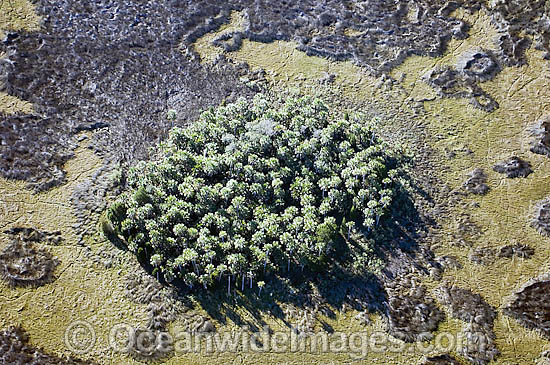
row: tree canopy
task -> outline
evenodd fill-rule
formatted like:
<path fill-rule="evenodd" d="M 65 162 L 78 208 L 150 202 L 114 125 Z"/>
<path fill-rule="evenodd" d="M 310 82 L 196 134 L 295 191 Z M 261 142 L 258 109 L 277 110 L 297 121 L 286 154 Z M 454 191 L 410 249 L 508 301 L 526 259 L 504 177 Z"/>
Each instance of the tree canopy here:
<path fill-rule="evenodd" d="M 322 101 L 307 97 L 294 98 L 278 103 L 259 94 L 252 100 L 241 99 L 234 103 L 205 111 L 196 122 L 185 128 L 172 128 L 168 140 L 157 147 L 155 159 L 141 162 L 129 170 L 126 189 L 110 207 L 107 215 L 114 228 L 124 239 L 129 250 L 148 262 L 168 281 L 178 278 L 191 287 L 199 285 L 205 288 L 226 275 L 229 286 L 235 276 L 251 282 L 253 277 L 260 278 L 265 270 L 287 271 L 293 265 L 306 266 L 339 254 L 331 249 L 334 239 L 343 232 L 344 238 L 354 226 L 366 232 L 374 230 L 392 203 L 392 187 L 398 175 L 393 150 L 376 135 L 374 121 L 355 115 L 336 116 Z"/>

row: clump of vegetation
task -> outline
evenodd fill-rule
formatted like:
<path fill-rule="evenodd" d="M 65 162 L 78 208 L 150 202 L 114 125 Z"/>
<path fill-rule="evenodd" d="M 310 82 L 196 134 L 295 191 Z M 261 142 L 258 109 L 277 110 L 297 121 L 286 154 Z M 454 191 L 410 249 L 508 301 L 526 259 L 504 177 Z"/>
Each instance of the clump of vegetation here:
<path fill-rule="evenodd" d="M 468 178 L 463 184 L 466 190 L 471 193 L 478 195 L 485 195 L 489 190 L 487 183 L 487 177 L 482 168 L 476 168 L 468 174 Z"/>
<path fill-rule="evenodd" d="M 531 128 L 531 132 L 534 138 L 531 143 L 531 152 L 538 154 L 545 155 L 550 157 L 550 116 L 545 116 L 538 121 L 537 121 L 535 125 Z"/>
<path fill-rule="evenodd" d="M 37 287 L 55 280 L 53 273 L 60 262 L 55 258 L 45 249 L 38 248 L 31 242 L 25 242 L 19 239 L 13 239 L 11 243 L 0 253 L 0 278 L 4 279 L 10 286 L 15 287 L 33 286 Z"/>
<path fill-rule="evenodd" d="M 527 282 L 517 291 L 511 296 L 508 303 L 503 312 L 507 315 L 516 319 L 519 323 L 528 328 L 538 330 L 546 339 L 550 339 L 550 324 L 548 320 L 550 316 L 550 309 L 548 305 L 550 298 L 550 274 L 546 273 L 539 277 L 532 279 Z"/>
<path fill-rule="evenodd" d="M 550 236 L 550 197 L 548 197 L 537 203 L 536 207 L 535 218 L 532 222 L 532 226 L 537 229 L 539 233 L 546 236 Z"/>
<path fill-rule="evenodd" d="M 288 271 L 295 265 L 317 269 L 324 268 L 338 252 L 334 252 L 335 239 L 349 240 L 351 233 L 361 231 L 367 234 L 375 229 L 389 210 L 399 174 L 399 155 L 376 135 L 374 121 L 356 115 L 337 118 L 323 102 L 309 98 L 295 98 L 279 103 L 258 94 L 251 102 L 241 98 L 238 102 L 204 112 L 197 122 L 187 128 L 173 128 L 167 141 L 159 146 L 155 160 L 140 163 L 129 171 L 126 191 L 111 205 L 106 215 L 116 233 L 123 237 L 128 248 L 144 263 L 151 263 L 156 275 L 162 274 L 167 281 L 181 279 L 190 287 L 200 285 L 206 288 L 224 276 L 228 286 L 251 284 L 269 270 L 280 272 Z"/>
<path fill-rule="evenodd" d="M 26 331 L 21 327 L 17 326 L 11 326 L 8 328 L 0 331 L 0 363 L 5 364 L 19 365 L 32 364 L 65 365 L 76 365 L 93 364 L 90 362 L 74 358 L 61 358 L 51 354 L 45 353 L 43 349 L 35 347 L 30 343 L 30 338 Z"/>
<path fill-rule="evenodd" d="M 527 161 L 523 160 L 517 156 L 513 156 L 498 164 L 494 165 L 493 170 L 499 173 L 504 174 L 509 178 L 526 177 L 532 173 L 531 164 Z"/>

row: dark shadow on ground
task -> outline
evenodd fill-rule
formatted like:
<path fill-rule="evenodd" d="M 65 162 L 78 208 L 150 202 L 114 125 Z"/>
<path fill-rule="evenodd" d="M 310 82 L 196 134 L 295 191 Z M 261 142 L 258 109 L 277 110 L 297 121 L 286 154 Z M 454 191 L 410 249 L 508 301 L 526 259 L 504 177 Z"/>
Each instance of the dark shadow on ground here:
<path fill-rule="evenodd" d="M 335 318 L 335 311 L 346 308 L 371 313 L 386 313 L 388 298 L 382 281 L 392 278 L 394 268 L 385 268 L 383 263 L 389 262 L 393 256 L 408 255 L 413 262 L 417 255 L 422 253 L 418 241 L 421 236 L 418 232 L 425 223 L 415 207 L 412 194 L 428 194 L 413 185 L 414 192 L 410 192 L 399 186 L 388 218 L 382 219 L 380 225 L 372 232 L 356 232 L 348 241 L 344 233 L 333 244 L 331 258 L 322 266 L 307 266 L 303 268 L 298 265 L 290 265 L 290 271 L 276 274 L 272 272 L 265 273 L 263 277 L 254 279 L 251 287 L 247 277 L 242 291 L 242 277 L 232 277 L 230 293 L 227 289 L 227 278 L 225 277 L 212 288 L 207 291 L 200 287 L 191 289 L 177 279 L 169 285 L 176 289 L 188 306 L 192 306 L 192 300 L 197 301 L 210 317 L 222 324 L 232 322 L 240 326 L 247 326 L 253 331 L 260 331 L 267 323 L 261 318 L 267 316 L 274 317 L 290 328 L 295 324 L 288 321 L 288 308 L 318 312 L 329 318 Z M 373 261 L 381 262 L 377 272 L 363 271 L 352 269 L 356 256 L 362 253 L 371 257 Z M 141 260 L 146 271 L 168 286 L 160 275 L 154 273 L 154 268 L 145 260 Z M 109 240 L 119 248 L 124 249 L 125 245 L 117 236 L 111 236 Z M 256 280 L 262 280 L 267 283 L 260 296 Z M 330 333 L 333 329 L 326 323 L 320 323 Z"/>

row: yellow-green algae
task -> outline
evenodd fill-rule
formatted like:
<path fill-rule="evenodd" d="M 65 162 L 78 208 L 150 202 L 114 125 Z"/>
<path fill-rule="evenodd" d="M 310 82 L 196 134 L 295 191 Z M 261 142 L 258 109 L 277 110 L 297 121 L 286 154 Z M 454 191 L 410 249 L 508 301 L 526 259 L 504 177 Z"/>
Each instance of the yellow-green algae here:
<path fill-rule="evenodd" d="M 72 227 L 77 222 L 74 216 L 69 196 L 76 186 L 90 176 L 100 165 L 100 159 L 89 149 L 81 145 L 75 152 L 75 157 L 65 164 L 68 182 L 62 186 L 37 194 L 26 188 L 26 182 L 0 179 L 0 191 L 1 231 L 16 226 L 30 227 L 47 231 L 61 230 L 64 241 L 60 246 L 48 246 L 47 249 L 61 261 L 55 273 L 56 279 L 53 283 L 36 288 L 10 288 L 0 280 L 0 328 L 5 328 L 10 325 L 22 325 L 30 334 L 32 343 L 52 353 L 69 354 L 64 343 L 64 331 L 74 320 L 85 320 L 93 324 L 99 339 L 107 339 L 109 327 L 126 320 L 133 324 L 144 323 L 146 319 L 145 311 L 127 300 L 124 296 L 124 280 L 119 280 L 126 272 L 113 269 L 106 269 L 87 261 L 83 252 L 90 249 L 79 244 Z M 3 234 L 0 237 L 0 249 L 4 248 L 10 238 Z M 102 348 L 94 348 L 94 351 L 86 356 L 102 356 Z M 91 250 L 101 250 L 101 244 L 91 245 Z"/>
<path fill-rule="evenodd" d="M 230 22 L 222 25 L 218 31 L 214 33 L 215 32 L 208 33 L 196 41 L 193 46 L 197 53 L 202 54 L 201 62 L 206 63 L 211 62 L 215 59 L 217 47 L 212 44 L 212 43 L 217 37 L 237 31 L 243 28 L 243 18 L 239 12 L 233 11 L 230 18 Z"/>
<path fill-rule="evenodd" d="M 550 239 L 541 236 L 529 226 L 534 203 L 548 195 L 550 161 L 547 157 L 530 153 L 528 128 L 549 109 L 550 91 L 546 86 L 550 78 L 550 64 L 543 60 L 541 52 L 528 50 L 528 66 L 507 67 L 492 80 L 482 84 L 482 88 L 499 102 L 500 108 L 491 114 L 475 109 L 466 99 L 443 99 L 436 96 L 433 90 L 420 79 L 422 75 L 438 65 L 455 65 L 459 56 L 473 47 L 497 50 L 495 42 L 497 33 L 488 16 L 482 11 L 472 15 L 457 10 L 455 16 L 468 20 L 472 26 L 468 40 L 452 40 L 444 56 L 437 58 L 414 56 L 409 58 L 390 75 L 402 81 L 390 91 L 379 88 L 381 81 L 367 75 L 349 62 L 336 63 L 319 58 L 309 57 L 295 49 L 296 45 L 290 42 L 279 42 L 260 44 L 245 41 L 241 50 L 229 53 L 229 57 L 264 69 L 274 82 L 281 81 L 294 86 L 317 81 L 326 71 L 336 75 L 335 83 L 346 97 L 360 99 L 374 97 L 383 102 L 389 95 L 406 109 L 414 100 L 423 100 L 428 129 L 434 137 L 432 146 L 444 156 L 446 151 L 458 151 L 456 158 L 441 162 L 447 167 L 442 171 L 434 171 L 452 188 L 460 188 L 468 172 L 477 167 L 483 168 L 489 176 L 490 193 L 485 196 L 470 196 L 450 214 L 443 227 L 437 254 L 453 254 L 460 258 L 465 268 L 444 273 L 444 281 L 470 289 L 480 294 L 493 306 L 501 309 L 512 292 L 528 280 L 549 270 Z M 523 243 L 532 246 L 537 254 L 531 259 L 496 260 L 494 264 L 476 265 L 468 261 L 469 248 L 457 248 L 451 234 L 456 229 L 454 219 L 462 210 L 469 211 L 473 222 L 481 228 L 482 234 L 475 242 L 475 247 L 499 247 L 506 244 Z M 512 319 L 499 315 L 495 323 L 498 346 L 502 353 L 495 363 L 505 364 L 534 363 L 541 351 L 549 349 L 550 344 L 534 331 L 525 329 Z M 525 179 L 508 179 L 492 170 L 493 165 L 512 155 L 517 155 L 529 160 L 535 172 Z M 433 290 L 439 283 L 427 278 L 424 284 Z M 473 154 L 459 153 L 469 148 Z M 474 202 L 480 203 L 478 208 L 471 208 Z M 444 323 L 440 329 L 445 330 L 449 324 Z"/>
<path fill-rule="evenodd" d="M 334 88 L 347 98 L 360 101 L 375 98 L 380 102 L 397 103 L 408 110 L 417 100 L 432 100 L 424 103 L 426 125 L 434 137 L 432 146 L 444 156 L 446 150 L 457 151 L 456 158 L 443 161 L 444 171 L 433 171 L 453 188 L 459 188 L 469 170 L 481 166 L 488 173 L 491 190 L 488 195 L 466 197 L 465 204 L 456 206 L 443 225 L 436 254 L 453 254 L 460 258 L 465 268 L 446 272 L 443 280 L 478 292 L 493 306 L 502 307 L 509 295 L 526 281 L 549 270 L 550 241 L 528 226 L 534 202 L 548 195 L 550 160 L 529 152 L 527 127 L 548 110 L 550 91 L 547 87 L 549 66 L 537 51 L 528 51 L 529 66 L 506 68 L 493 80 L 482 84 L 483 88 L 499 102 L 501 108 L 490 114 L 474 109 L 466 100 L 437 98 L 434 93 L 419 77 L 436 65 L 454 65 L 459 54 L 473 46 L 494 48 L 495 30 L 486 14 L 481 12 L 473 15 L 457 12 L 472 23 L 471 37 L 464 41 L 452 41 L 446 54 L 441 58 L 411 57 L 390 74 L 403 82 L 392 87 L 349 62 L 337 63 L 299 53 L 292 42 L 255 43 L 245 40 L 241 50 L 228 54 L 232 58 L 266 70 L 270 81 L 285 87 L 311 89 L 319 87 L 317 80 L 329 73 L 336 74 Z M 66 164 L 68 183 L 44 193 L 33 194 L 20 182 L 0 180 L 1 229 L 22 225 L 47 230 L 61 230 L 66 240 L 63 246 L 48 248 L 62 261 L 56 272 L 57 280 L 40 288 L 10 288 L 0 283 L 0 327 L 21 323 L 28 331 L 33 343 L 52 353 L 70 354 L 63 341 L 64 330 L 74 319 L 87 320 L 93 324 L 99 339 L 92 352 L 82 356 L 103 363 L 134 363 L 138 361 L 124 355 L 107 351 L 107 338 L 111 325 L 123 322 L 135 325 L 146 321 L 145 307 L 134 304 L 124 297 L 124 275 L 135 268 L 128 263 L 124 269 L 107 269 L 87 262 L 71 228 L 75 222 L 69 202 L 70 194 L 75 185 L 90 175 L 100 162 L 92 152 L 82 146 L 76 152 L 76 158 Z M 487 266 L 474 265 L 466 258 L 470 249 L 454 247 L 451 234 L 457 229 L 453 217 L 466 209 L 483 232 L 474 245 L 495 247 L 514 242 L 530 244 L 536 252 L 532 259 L 499 260 Z M 213 355 L 203 354 L 179 354 L 166 360 L 167 364 L 238 363 L 273 363 L 306 364 L 351 362 L 350 354 L 268 353 L 228 353 Z M 550 345 L 535 332 L 524 328 L 511 318 L 499 315 L 495 323 L 498 347 L 502 353 L 495 363 L 502 364 L 534 363 L 542 350 L 550 349 Z M 7 11 L 0 11 L 0 29 L 36 29 L 38 20 L 29 1 L 14 1 L 1 4 L 16 4 Z M 535 172 L 525 179 L 507 179 L 491 170 L 493 164 L 513 154 L 529 159 Z M 352 311 L 321 319 L 338 331 L 385 329 L 382 318 L 375 314 L 371 325 L 362 328 L 352 317 L 357 313 Z M 362 363 L 381 364 L 416 364 L 422 355 L 418 353 L 369 353 Z M 208 44 L 221 32 L 240 29 L 239 13 L 234 13 L 232 23 L 215 34 L 209 34 L 198 41 L 196 49 L 207 63 L 220 51 Z M 0 112 L 28 112 L 25 102 L 0 96 Z M 460 332 L 462 322 L 448 318 L 440 327 L 440 331 Z M 86 241 L 92 250 L 99 250 L 107 243 L 96 236 Z M 275 330 L 285 328 L 278 320 L 264 313 L 264 320 Z M 431 291 L 441 283 L 426 277 L 423 282 Z M 245 318 L 253 316 L 243 308 L 236 311 Z M 176 321 L 171 327 L 175 331 L 183 323 Z M 4 234 L 0 241 L 3 247 L 7 238 Z M 473 202 L 479 203 L 479 208 L 470 208 Z M 473 154 L 461 153 L 468 148 Z M 236 327 L 228 320 L 228 328 Z"/>
<path fill-rule="evenodd" d="M 39 29 L 40 23 L 40 18 L 36 12 L 35 6 L 30 0 L 2 0 L 0 3 L 0 36 L 3 36 L 4 31 L 11 30 L 21 30 L 34 31 Z"/>

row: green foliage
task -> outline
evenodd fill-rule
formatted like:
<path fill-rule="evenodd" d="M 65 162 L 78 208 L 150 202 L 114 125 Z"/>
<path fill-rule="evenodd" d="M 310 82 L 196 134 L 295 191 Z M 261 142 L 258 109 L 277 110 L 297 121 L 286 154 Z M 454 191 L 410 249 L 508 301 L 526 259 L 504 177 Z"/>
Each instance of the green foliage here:
<path fill-rule="evenodd" d="M 167 116 L 166 114 L 167 119 L 173 121 L 177 119 L 177 113 L 174 109 L 170 109 L 169 111 L 168 109 Z"/>
<path fill-rule="evenodd" d="M 127 208 L 125 204 L 121 201 L 116 200 L 108 209 L 106 217 L 106 221 L 111 224 L 112 231 L 119 231 L 121 226 L 120 223 L 126 219 L 126 214 Z"/>
<path fill-rule="evenodd" d="M 144 263 L 146 260 L 146 256 L 145 251 L 143 247 L 138 247 L 135 254 L 137 258 L 140 263 Z"/>
<path fill-rule="evenodd" d="M 100 218 L 99 223 L 99 227 L 104 236 L 108 238 L 111 237 L 116 234 L 116 232 L 111 222 L 107 217 L 106 214 L 102 214 Z"/>
<path fill-rule="evenodd" d="M 158 158 L 153 161 L 140 163 L 129 171 L 127 180 L 128 188 L 109 209 L 108 217 L 125 238 L 131 251 L 138 255 L 141 262 L 148 262 L 169 281 L 177 277 L 190 286 L 200 285 L 206 288 L 223 275 L 237 275 L 241 277 L 260 277 L 265 270 L 285 271 L 290 265 L 310 266 L 316 270 L 331 262 L 331 245 L 339 235 L 343 240 L 351 228 L 372 231 L 389 209 L 397 176 L 397 155 L 375 135 L 373 122 L 348 113 L 343 119 L 336 118 L 322 102 L 308 98 L 289 99 L 282 105 L 275 105 L 263 96 L 257 96 L 250 102 L 243 100 L 204 112 L 196 123 L 184 129 L 174 128 L 166 142 L 157 149 Z"/>
<path fill-rule="evenodd" d="M 140 186 L 135 192 L 133 198 L 136 202 L 138 204 L 141 206 L 145 205 L 151 201 L 145 186 Z"/>

